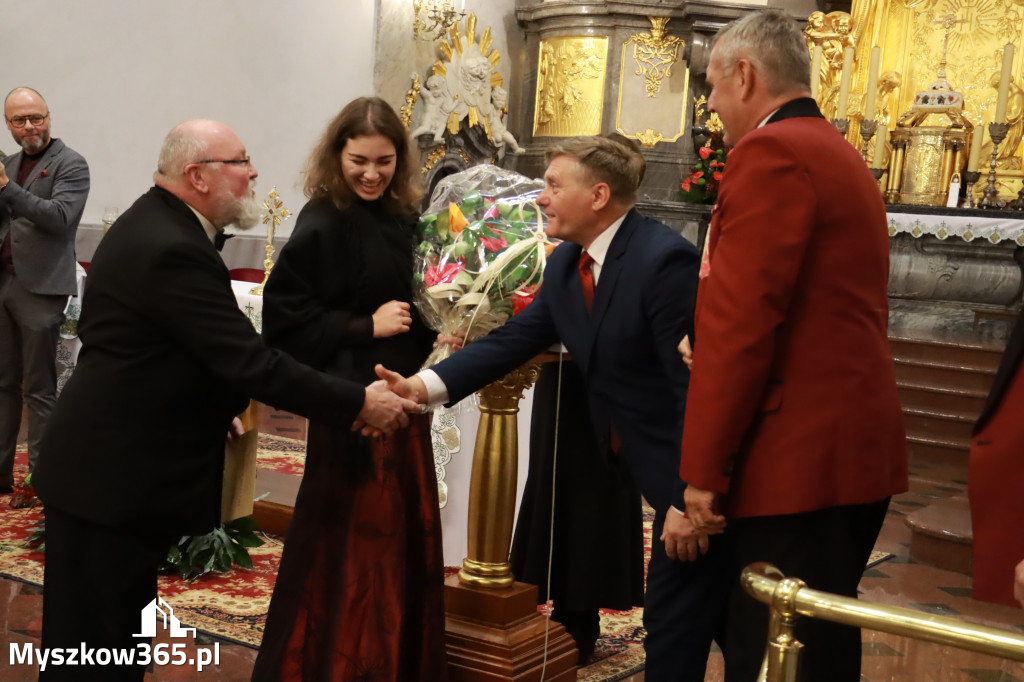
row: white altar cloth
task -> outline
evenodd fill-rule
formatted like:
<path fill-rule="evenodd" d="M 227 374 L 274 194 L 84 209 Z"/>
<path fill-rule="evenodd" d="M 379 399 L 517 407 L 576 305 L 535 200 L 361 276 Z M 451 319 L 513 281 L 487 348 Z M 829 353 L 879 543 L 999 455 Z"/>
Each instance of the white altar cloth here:
<path fill-rule="evenodd" d="M 926 235 L 932 235 L 940 239 L 956 237 L 968 242 L 978 239 L 985 239 L 992 243 L 1011 240 L 1024 247 L 1024 213 L 1011 211 L 993 210 L 990 215 L 980 216 L 937 215 L 902 213 L 888 213 L 888 224 L 890 237 L 902 233 L 910 234 L 916 238 Z"/>

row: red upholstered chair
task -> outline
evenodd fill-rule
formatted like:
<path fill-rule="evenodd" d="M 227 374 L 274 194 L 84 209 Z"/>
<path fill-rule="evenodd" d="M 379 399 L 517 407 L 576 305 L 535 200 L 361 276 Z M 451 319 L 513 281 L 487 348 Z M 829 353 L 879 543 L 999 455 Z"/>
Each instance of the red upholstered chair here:
<path fill-rule="evenodd" d="M 229 271 L 232 280 L 237 281 L 243 281 L 255 283 L 259 283 L 263 282 L 265 272 L 263 269 L 249 268 L 236 268 Z"/>

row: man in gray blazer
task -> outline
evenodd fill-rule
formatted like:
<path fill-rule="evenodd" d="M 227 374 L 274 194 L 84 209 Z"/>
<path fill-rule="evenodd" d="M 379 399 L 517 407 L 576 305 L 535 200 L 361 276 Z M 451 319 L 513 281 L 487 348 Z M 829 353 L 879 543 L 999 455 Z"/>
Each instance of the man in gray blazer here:
<path fill-rule="evenodd" d="M 50 111 L 42 96 L 32 88 L 18 87 L 5 98 L 4 111 L 7 126 L 22 151 L 0 159 L 0 494 L 12 492 L 15 447 L 22 414 L 22 395 L 29 411 L 28 430 L 29 468 L 33 469 L 45 424 L 56 397 L 56 352 L 68 297 L 76 292 L 75 239 L 90 187 L 89 169 L 84 158 L 50 135 Z"/>

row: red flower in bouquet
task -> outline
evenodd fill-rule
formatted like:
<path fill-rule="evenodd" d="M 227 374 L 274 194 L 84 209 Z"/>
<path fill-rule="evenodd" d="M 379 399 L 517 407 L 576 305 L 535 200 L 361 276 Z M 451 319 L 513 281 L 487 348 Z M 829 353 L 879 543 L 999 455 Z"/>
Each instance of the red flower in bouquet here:
<path fill-rule="evenodd" d="M 689 176 L 681 182 L 680 198 L 684 201 L 695 203 L 713 203 L 717 197 L 718 187 L 724 172 L 727 153 L 725 149 L 705 146 L 698 150 L 699 160 L 693 167 Z"/>
<path fill-rule="evenodd" d="M 424 273 L 424 281 L 427 286 L 433 286 L 439 284 L 449 284 L 453 283 L 457 274 L 465 269 L 465 264 L 458 262 L 451 262 L 443 264 L 427 267 Z"/>
<path fill-rule="evenodd" d="M 538 286 L 526 286 L 519 291 L 514 293 L 512 297 L 513 315 L 517 315 L 525 309 L 535 298 Z"/>
<path fill-rule="evenodd" d="M 508 246 L 508 242 L 502 234 L 497 237 L 493 237 L 481 236 L 479 241 L 483 246 L 486 251 L 495 252 L 501 251 Z"/>

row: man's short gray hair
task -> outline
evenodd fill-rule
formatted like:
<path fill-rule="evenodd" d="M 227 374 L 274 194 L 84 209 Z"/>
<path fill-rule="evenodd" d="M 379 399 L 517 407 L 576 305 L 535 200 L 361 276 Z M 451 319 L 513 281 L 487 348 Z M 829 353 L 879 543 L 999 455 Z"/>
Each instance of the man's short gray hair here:
<path fill-rule="evenodd" d="M 202 160 L 206 157 L 208 148 L 206 141 L 200 138 L 194 131 L 179 125 L 171 131 L 165 139 L 158 158 L 157 172 L 167 178 L 176 178 L 182 176 L 184 172 L 184 168 L 187 164 Z"/>
<path fill-rule="evenodd" d="M 609 187 L 612 198 L 620 202 L 633 203 L 636 198 L 636 191 L 645 173 L 646 161 L 635 143 L 619 134 L 614 133 L 606 135 L 585 136 L 566 139 L 549 147 L 545 154 L 547 164 L 557 156 L 566 155 L 575 159 L 592 180 L 606 183 Z"/>
<path fill-rule="evenodd" d="M 730 75 L 740 59 L 748 59 L 763 77 L 769 93 L 774 96 L 796 89 L 810 91 L 810 57 L 806 42 L 796 22 L 784 13 L 776 10 L 758 10 L 731 22 L 721 29 L 716 37 L 714 48 L 725 74 Z"/>

